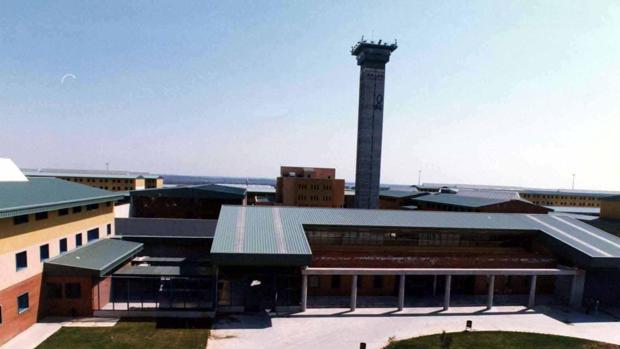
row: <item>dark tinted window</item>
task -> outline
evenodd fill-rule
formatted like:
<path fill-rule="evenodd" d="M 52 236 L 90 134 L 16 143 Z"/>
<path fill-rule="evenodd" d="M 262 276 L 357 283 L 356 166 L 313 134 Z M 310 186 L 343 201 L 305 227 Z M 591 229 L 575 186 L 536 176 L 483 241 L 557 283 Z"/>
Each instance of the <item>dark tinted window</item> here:
<path fill-rule="evenodd" d="M 99 208 L 99 204 L 89 204 L 91 205 L 86 205 L 86 209 L 87 211 L 94 210 Z"/>
<path fill-rule="evenodd" d="M 107 224 L 106 229 L 107 235 L 110 235 L 111 233 L 111 224 Z"/>
<path fill-rule="evenodd" d="M 15 225 L 27 223 L 29 220 L 29 219 L 28 215 L 21 215 L 23 216 L 19 216 L 13 217 L 13 221 Z"/>
<path fill-rule="evenodd" d="M 59 241 L 59 247 L 60 253 L 63 253 L 67 251 L 67 240 L 68 239 L 64 238 Z"/>
<path fill-rule="evenodd" d="M 68 298 L 73 299 L 80 298 L 81 296 L 81 288 L 79 283 L 66 283 L 65 286 L 65 297 Z"/>
<path fill-rule="evenodd" d="M 82 207 L 80 206 L 76 206 L 78 207 L 73 207 L 72 210 L 73 213 L 80 213 L 82 211 Z"/>
<path fill-rule="evenodd" d="M 29 309 L 29 299 L 28 292 L 17 297 L 18 313 L 21 313 Z"/>
<path fill-rule="evenodd" d="M 46 295 L 48 299 L 58 299 L 62 298 L 62 285 L 57 283 L 46 283 Z"/>
<path fill-rule="evenodd" d="M 25 251 L 21 252 L 16 254 L 16 270 L 20 270 L 26 268 L 27 266 L 27 252 Z"/>
<path fill-rule="evenodd" d="M 40 220 L 47 219 L 48 217 L 48 212 L 39 212 L 35 214 L 35 220 Z"/>
<path fill-rule="evenodd" d="M 58 210 L 58 215 L 61 216 L 68 215 L 69 211 L 68 208 L 66 208 Z"/>
<path fill-rule="evenodd" d="M 99 239 L 99 229 L 97 228 L 95 229 L 89 230 L 87 233 L 87 241 L 89 242 L 94 240 Z"/>
<path fill-rule="evenodd" d="M 82 233 L 78 233 L 77 235 L 76 233 L 75 239 L 75 243 L 76 247 L 82 246 Z"/>
<path fill-rule="evenodd" d="M 40 260 L 43 261 L 49 258 L 49 245 L 47 244 L 40 246 Z"/>

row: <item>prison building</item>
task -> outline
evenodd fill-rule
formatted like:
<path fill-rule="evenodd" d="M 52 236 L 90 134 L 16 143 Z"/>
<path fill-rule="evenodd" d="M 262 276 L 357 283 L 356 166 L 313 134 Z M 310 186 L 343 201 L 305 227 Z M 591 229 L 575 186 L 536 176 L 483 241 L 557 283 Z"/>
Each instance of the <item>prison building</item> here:
<path fill-rule="evenodd" d="M 154 189 L 150 189 L 139 191 L 132 191 L 130 194 L 131 217 L 154 218 L 179 218 L 202 219 L 217 219 L 222 205 L 246 205 L 246 189 L 214 184 L 207 184 L 205 185 L 181 186 L 177 187 Z"/>
<path fill-rule="evenodd" d="M 602 191 L 563 190 L 526 189 L 519 192 L 520 197 L 533 203 L 539 205 L 554 207 L 574 207 L 599 208 L 601 204 L 601 199 L 609 196 L 620 195 L 620 192 Z"/>
<path fill-rule="evenodd" d="M 113 202 L 122 198 L 119 194 L 54 178 L 44 177 L 25 177 L 8 159 L 0 159 L 0 276 L 0 346 L 47 314 L 41 300 L 46 298 L 43 276 L 45 262 L 95 241 L 114 236 L 114 225 Z M 72 296 L 79 291 L 70 279 L 61 279 L 55 292 Z M 18 174 L 12 178 L 5 178 L 7 173 Z"/>
<path fill-rule="evenodd" d="M 544 214 L 554 211 L 551 209 L 543 206 L 537 205 L 522 199 L 512 199 L 485 197 L 465 196 L 467 195 L 439 193 L 417 197 L 412 199 L 413 203 L 418 210 L 437 211 L 483 212 L 494 213 L 521 213 Z"/>
<path fill-rule="evenodd" d="M 53 177 L 102 189 L 112 191 L 125 191 L 140 190 L 154 188 L 162 188 L 164 183 L 162 176 L 147 173 L 137 172 L 115 171 L 81 170 L 57 169 L 24 169 L 24 173 L 29 177 Z"/>
<path fill-rule="evenodd" d="M 300 167 L 281 166 L 280 175 L 277 179 L 276 192 L 276 200 L 278 204 L 286 206 L 325 207 L 343 207 L 344 203 L 344 179 L 336 179 L 336 170 L 332 168 Z"/>

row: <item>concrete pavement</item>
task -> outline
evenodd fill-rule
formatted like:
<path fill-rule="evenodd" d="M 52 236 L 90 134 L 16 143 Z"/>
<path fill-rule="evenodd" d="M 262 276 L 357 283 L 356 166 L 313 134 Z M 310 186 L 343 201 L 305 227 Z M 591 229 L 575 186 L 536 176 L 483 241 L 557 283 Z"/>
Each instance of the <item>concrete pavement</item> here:
<path fill-rule="evenodd" d="M 360 342 L 366 342 L 369 349 L 379 349 L 386 345 L 390 337 L 401 339 L 437 333 L 463 331 L 467 320 L 472 320 L 474 331 L 488 331 L 492 330 L 534 332 L 569 336 L 620 344 L 620 323 L 613 317 L 603 314 L 594 316 L 571 311 L 566 308 L 541 306 L 531 310 L 518 306 L 499 306 L 487 311 L 483 307 L 454 307 L 445 312 L 440 308 L 406 308 L 402 311 L 398 312 L 391 308 L 376 309 L 360 308 L 353 312 L 343 309 L 310 309 L 303 313 L 287 316 L 250 316 L 246 315 L 225 317 L 215 322 L 212 337 L 208 343 L 207 349 L 263 349 L 282 349 L 286 348 L 309 349 L 321 348 L 358 349 Z"/>

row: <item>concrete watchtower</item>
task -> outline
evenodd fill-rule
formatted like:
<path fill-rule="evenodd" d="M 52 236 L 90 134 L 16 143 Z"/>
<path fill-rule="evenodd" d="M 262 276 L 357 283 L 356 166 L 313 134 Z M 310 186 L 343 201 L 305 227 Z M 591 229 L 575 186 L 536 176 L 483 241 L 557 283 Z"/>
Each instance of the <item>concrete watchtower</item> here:
<path fill-rule="evenodd" d="M 351 49 L 351 54 L 357 57 L 357 63 L 360 67 L 360 79 L 358 121 L 357 153 L 356 164 L 355 197 L 355 207 L 360 208 L 378 208 L 379 202 L 381 156 L 384 96 L 385 66 L 389 59 L 391 54 L 397 47 L 396 41 L 392 44 L 382 43 L 381 39 L 376 43 L 372 41 L 367 43 L 363 38 Z"/>

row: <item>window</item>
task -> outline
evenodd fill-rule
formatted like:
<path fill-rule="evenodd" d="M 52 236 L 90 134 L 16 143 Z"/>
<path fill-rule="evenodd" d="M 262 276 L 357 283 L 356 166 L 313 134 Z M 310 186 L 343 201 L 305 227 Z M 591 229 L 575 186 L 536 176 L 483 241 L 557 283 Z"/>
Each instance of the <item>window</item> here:
<path fill-rule="evenodd" d="M 29 216 L 27 215 L 23 215 L 19 216 L 13 217 L 13 221 L 15 225 L 23 224 L 28 223 L 29 219 Z"/>
<path fill-rule="evenodd" d="M 90 205 L 86 205 L 86 210 L 88 211 L 95 210 L 99 208 L 99 204 L 88 204 Z"/>
<path fill-rule="evenodd" d="M 2 307 L 0 304 L 0 326 L 2 323 Z"/>
<path fill-rule="evenodd" d="M 28 310 L 29 306 L 29 297 L 28 293 L 25 293 L 17 297 L 17 300 L 18 314 L 20 314 Z"/>
<path fill-rule="evenodd" d="M 48 217 L 48 212 L 37 212 L 39 213 L 35 213 L 35 220 L 40 220 L 47 219 Z"/>
<path fill-rule="evenodd" d="M 67 239 L 65 238 L 61 239 L 60 238 L 59 245 L 59 249 L 60 253 L 63 253 L 67 251 Z"/>
<path fill-rule="evenodd" d="M 319 288 L 320 284 L 320 280 L 318 276 L 309 276 L 309 280 L 308 280 L 310 289 L 311 288 Z"/>
<path fill-rule="evenodd" d="M 75 235 L 75 243 L 76 247 L 82 246 L 82 233 L 79 233 Z"/>
<path fill-rule="evenodd" d="M 332 289 L 339 289 L 341 284 L 341 280 L 339 275 L 333 275 L 331 278 L 331 285 L 330 285 Z"/>
<path fill-rule="evenodd" d="M 27 268 L 27 252 L 25 251 L 18 253 L 14 256 L 16 256 L 16 270 L 18 271 Z"/>
<path fill-rule="evenodd" d="M 49 245 L 47 244 L 45 244 L 40 246 L 40 261 L 43 261 L 49 259 Z"/>
<path fill-rule="evenodd" d="M 46 283 L 46 295 L 48 299 L 58 299 L 62 298 L 62 285 L 57 283 Z"/>
<path fill-rule="evenodd" d="M 80 206 L 76 206 L 78 207 L 73 207 L 72 210 L 73 213 L 80 213 L 82 211 L 82 207 Z"/>
<path fill-rule="evenodd" d="M 379 289 L 377 288 L 383 288 L 383 277 L 378 275 L 375 275 L 373 278 L 373 288 Z"/>
<path fill-rule="evenodd" d="M 79 283 L 66 283 L 65 286 L 65 297 L 71 299 L 77 299 L 81 297 L 81 288 Z"/>
<path fill-rule="evenodd" d="M 99 230 L 100 229 L 96 228 L 88 231 L 87 232 L 87 240 L 88 242 L 99 239 Z"/>
<path fill-rule="evenodd" d="M 66 208 L 58 210 L 58 216 L 64 216 L 69 214 L 69 212 L 68 208 Z"/>
<path fill-rule="evenodd" d="M 107 235 L 111 235 L 112 230 L 111 228 L 111 224 L 107 224 L 106 229 L 106 231 Z"/>

